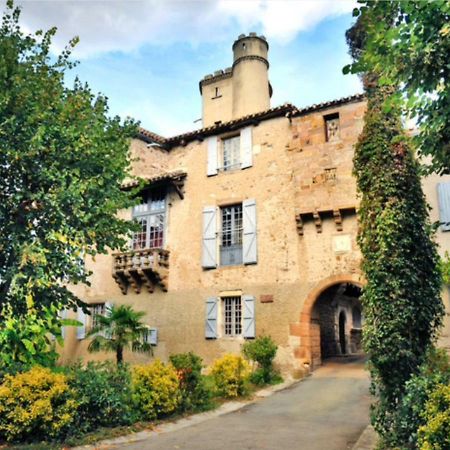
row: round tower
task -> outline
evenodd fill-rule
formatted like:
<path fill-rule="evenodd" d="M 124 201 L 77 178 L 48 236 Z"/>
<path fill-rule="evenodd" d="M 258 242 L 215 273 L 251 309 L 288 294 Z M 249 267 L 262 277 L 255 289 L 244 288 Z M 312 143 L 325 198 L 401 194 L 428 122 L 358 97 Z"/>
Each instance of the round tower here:
<path fill-rule="evenodd" d="M 269 46 L 264 36 L 258 36 L 255 32 L 248 35 L 240 35 L 233 45 L 233 75 L 232 80 L 233 90 L 232 113 L 233 118 L 238 118 L 250 114 L 266 110 L 270 108 L 270 99 L 272 92 L 268 77 L 268 70 L 269 66 L 268 57 L 268 52 Z"/>

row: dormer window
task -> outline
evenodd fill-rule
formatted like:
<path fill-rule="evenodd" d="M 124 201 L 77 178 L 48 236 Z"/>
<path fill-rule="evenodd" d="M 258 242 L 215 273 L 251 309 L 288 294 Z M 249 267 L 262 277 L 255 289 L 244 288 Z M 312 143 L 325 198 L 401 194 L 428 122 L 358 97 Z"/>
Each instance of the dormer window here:
<path fill-rule="evenodd" d="M 339 113 L 335 113 L 324 116 L 325 126 L 325 133 L 326 141 L 329 142 L 335 141 L 340 139 L 340 130 Z"/>

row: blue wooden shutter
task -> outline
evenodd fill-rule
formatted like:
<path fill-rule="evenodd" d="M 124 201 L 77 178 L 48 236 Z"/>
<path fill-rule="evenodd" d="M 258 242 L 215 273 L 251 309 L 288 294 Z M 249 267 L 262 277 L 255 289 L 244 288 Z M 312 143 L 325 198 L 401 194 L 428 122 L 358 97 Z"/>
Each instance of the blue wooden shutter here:
<path fill-rule="evenodd" d="M 249 295 L 245 295 L 241 298 L 243 298 L 243 337 L 247 339 L 255 338 L 255 297 Z"/>
<path fill-rule="evenodd" d="M 85 339 L 86 337 L 86 331 L 87 317 L 88 317 L 81 308 L 78 308 L 78 316 L 77 320 L 83 325 L 78 326 L 77 329 L 77 338 L 78 340 Z"/>
<path fill-rule="evenodd" d="M 441 231 L 450 231 L 450 183 L 438 183 L 437 187 L 438 189 L 439 211 L 441 227 Z"/>
<path fill-rule="evenodd" d="M 210 176 L 218 174 L 218 141 L 216 136 L 212 136 L 207 139 L 207 175 Z"/>
<path fill-rule="evenodd" d="M 217 267 L 217 230 L 216 207 L 205 207 L 203 211 L 203 225 L 202 248 L 202 268 L 213 268 Z"/>
<path fill-rule="evenodd" d="M 205 320 L 205 339 L 217 339 L 217 328 L 218 306 L 218 298 L 212 297 L 207 299 L 206 303 Z"/>
<path fill-rule="evenodd" d="M 242 169 L 250 167 L 253 165 L 253 156 L 252 133 L 252 127 L 247 127 L 242 129 L 240 135 L 240 141 L 241 167 Z"/>
<path fill-rule="evenodd" d="M 257 235 L 256 212 L 256 202 L 254 199 L 243 201 L 243 264 L 253 264 L 257 263 Z"/>

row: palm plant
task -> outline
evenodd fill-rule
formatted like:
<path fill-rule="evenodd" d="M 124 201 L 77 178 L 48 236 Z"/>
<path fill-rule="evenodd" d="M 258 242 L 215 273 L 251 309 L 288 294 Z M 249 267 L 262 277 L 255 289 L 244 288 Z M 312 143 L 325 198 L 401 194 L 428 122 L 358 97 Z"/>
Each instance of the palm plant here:
<path fill-rule="evenodd" d="M 131 349 L 131 351 L 136 352 L 153 354 L 152 345 L 146 342 L 146 337 L 148 332 L 148 328 L 141 320 L 145 313 L 143 312 L 134 311 L 131 306 L 124 305 L 116 306 L 107 307 L 107 315 L 102 315 L 96 314 L 94 317 L 94 326 L 88 334 L 88 336 L 94 336 L 88 347 L 88 352 L 93 353 L 102 351 L 109 352 L 115 352 L 116 356 L 117 366 L 123 362 L 123 355 L 124 349 Z"/>

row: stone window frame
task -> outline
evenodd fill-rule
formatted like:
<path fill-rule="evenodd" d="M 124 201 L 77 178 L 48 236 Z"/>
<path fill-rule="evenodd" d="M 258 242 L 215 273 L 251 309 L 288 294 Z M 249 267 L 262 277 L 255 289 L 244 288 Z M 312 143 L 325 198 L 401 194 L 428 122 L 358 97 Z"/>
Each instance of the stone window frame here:
<path fill-rule="evenodd" d="M 325 142 L 333 142 L 340 141 L 340 133 L 341 129 L 340 124 L 340 116 L 339 112 L 333 112 L 335 113 L 330 113 L 323 116 L 324 122 Z M 337 123 L 336 132 L 330 133 L 330 125 L 336 123 Z"/>

